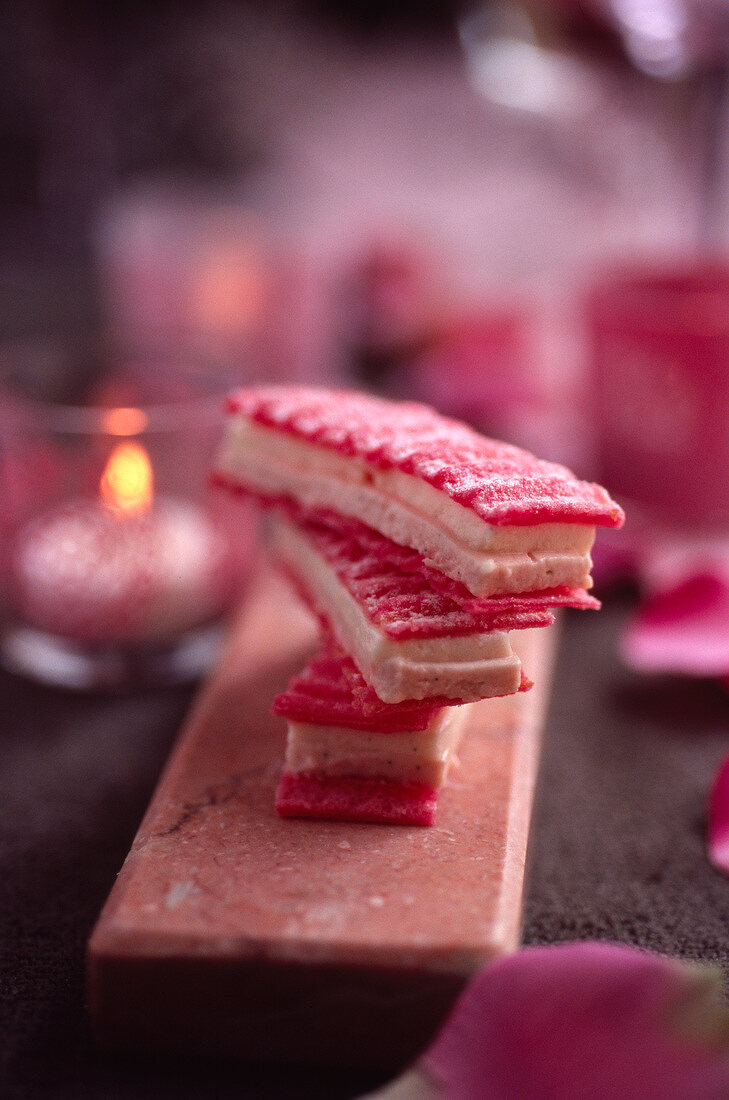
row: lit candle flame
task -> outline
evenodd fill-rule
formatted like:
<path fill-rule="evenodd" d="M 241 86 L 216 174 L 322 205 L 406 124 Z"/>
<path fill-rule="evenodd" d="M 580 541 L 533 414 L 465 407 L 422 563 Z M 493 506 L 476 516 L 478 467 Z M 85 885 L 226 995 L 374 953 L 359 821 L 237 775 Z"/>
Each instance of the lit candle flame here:
<path fill-rule="evenodd" d="M 115 447 L 110 456 L 100 481 L 100 494 L 105 504 L 114 511 L 124 515 L 138 515 L 146 513 L 152 504 L 153 496 L 153 476 L 152 467 L 147 453 L 143 447 L 135 443 L 123 443 Z"/>

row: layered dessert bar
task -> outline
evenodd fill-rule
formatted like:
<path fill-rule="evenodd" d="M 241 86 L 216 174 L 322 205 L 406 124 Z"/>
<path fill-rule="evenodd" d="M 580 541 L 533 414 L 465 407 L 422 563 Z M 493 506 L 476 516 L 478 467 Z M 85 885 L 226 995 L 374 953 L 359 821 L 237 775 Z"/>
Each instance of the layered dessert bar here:
<path fill-rule="evenodd" d="M 512 651 L 508 631 L 552 624 L 554 607 L 598 608 L 600 604 L 583 590 L 564 588 L 537 593 L 496 597 L 473 597 L 463 585 L 428 568 L 419 552 L 399 545 L 355 520 L 342 518 L 333 513 L 306 514 L 296 509 L 276 514 L 272 523 L 274 552 L 305 599 L 353 659 L 364 678 L 384 702 L 392 703 L 438 695 L 470 701 L 517 692 L 521 682 L 520 661 Z"/>
<path fill-rule="evenodd" d="M 229 422 L 216 473 L 218 482 L 275 499 L 295 500 L 308 509 L 330 509 L 358 519 L 396 542 L 420 551 L 428 565 L 463 583 L 475 595 L 524 592 L 562 586 L 590 588 L 590 552 L 596 526 L 618 527 L 624 514 L 601 486 L 579 480 L 565 467 L 545 462 L 516 447 L 490 439 L 419 404 L 389 401 L 361 394 L 304 387 L 257 387 L 239 391 L 228 400 Z"/>
<path fill-rule="evenodd" d="M 276 794 L 276 810 L 281 816 L 423 825 L 433 823 L 439 790 L 447 777 L 469 709 L 469 705 L 443 705 L 437 701 L 410 701 L 395 705 L 383 703 L 360 674 L 352 659 L 330 639 L 302 672 L 274 702 L 273 711 L 288 720 L 288 737 L 284 771 Z"/>
<path fill-rule="evenodd" d="M 280 815 L 429 824 L 469 703 L 529 688 L 509 639 L 512 630 L 549 626 L 557 606 L 599 607 L 586 591 L 590 587 L 591 549 L 597 525 L 619 527 L 625 517 L 603 488 L 513 446 L 484 437 L 420 404 L 392 402 L 361 394 L 300 387 L 254 387 L 231 395 L 227 428 L 214 479 L 231 490 L 256 496 L 272 514 L 272 546 L 279 563 L 322 623 L 329 643 L 273 706 L 289 722 L 286 764 L 275 804 Z"/>

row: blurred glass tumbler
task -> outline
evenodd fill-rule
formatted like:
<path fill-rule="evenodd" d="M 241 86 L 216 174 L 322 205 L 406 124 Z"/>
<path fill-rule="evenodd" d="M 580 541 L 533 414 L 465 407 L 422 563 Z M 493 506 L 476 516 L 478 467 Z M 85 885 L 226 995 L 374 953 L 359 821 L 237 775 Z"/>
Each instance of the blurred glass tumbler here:
<path fill-rule="evenodd" d="M 670 269 L 648 268 L 605 278 L 591 294 L 588 307 L 593 350 L 592 411 L 598 458 L 597 476 L 619 497 L 636 503 L 648 518 L 664 524 L 712 531 L 729 530 L 729 267 L 708 263 Z"/>
<path fill-rule="evenodd" d="M 85 689 L 117 689 L 191 679 L 206 671 L 217 651 L 223 617 L 239 598 L 250 572 L 255 545 L 255 525 L 247 505 L 220 498 L 207 488 L 207 474 L 222 425 L 222 397 L 228 382 L 218 374 L 157 356 L 153 360 L 134 357 L 92 383 L 90 403 L 71 406 L 4 394 L 0 414 L 0 449 L 3 603 L 0 655 L 5 666 L 49 683 Z"/>

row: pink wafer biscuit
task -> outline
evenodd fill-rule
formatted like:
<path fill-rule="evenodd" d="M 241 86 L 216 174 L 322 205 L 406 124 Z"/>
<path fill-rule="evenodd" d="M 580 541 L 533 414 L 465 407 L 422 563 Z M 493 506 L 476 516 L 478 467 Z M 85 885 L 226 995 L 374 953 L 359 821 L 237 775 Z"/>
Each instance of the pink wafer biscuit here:
<path fill-rule="evenodd" d="M 272 527 L 274 551 L 299 592 L 354 660 L 366 681 L 386 704 L 437 696 L 467 701 L 514 693 L 520 688 L 521 668 L 504 627 L 544 626 L 554 621 L 549 607 L 561 601 L 595 604 L 587 595 L 552 594 L 541 601 L 527 597 L 523 602 L 533 610 L 511 612 L 508 599 L 475 601 L 464 587 L 444 577 L 439 589 L 428 584 L 434 570 L 416 570 L 422 559 L 416 552 L 399 546 L 354 521 L 346 521 L 344 531 L 333 516 L 330 523 L 303 520 L 300 525 L 278 515 Z M 445 585 L 454 590 L 454 595 L 445 594 Z"/>
<path fill-rule="evenodd" d="M 410 700 L 395 704 L 385 704 L 364 679 L 353 660 L 331 639 L 326 639 L 320 651 L 312 657 L 302 672 L 292 680 L 287 690 L 274 699 L 272 709 L 274 714 L 305 723 L 319 723 L 380 732 L 421 731 L 426 729 L 433 718 L 445 703 L 458 703 L 460 700 Z"/>
<path fill-rule="evenodd" d="M 561 607 L 598 610 L 601 604 L 583 589 L 564 586 L 537 592 L 475 598 L 464 585 L 427 566 L 421 554 L 409 547 L 403 547 L 354 519 L 331 512 L 307 513 L 299 507 L 286 509 L 301 533 L 329 565 L 345 588 L 362 607 L 367 617 L 391 639 L 446 637 L 545 626 L 554 622 L 553 611 Z M 295 571 L 295 563 L 289 563 L 289 568 Z"/>
<path fill-rule="evenodd" d="M 383 704 L 365 682 L 351 658 L 329 639 L 284 693 L 275 699 L 272 712 L 289 719 L 285 769 L 276 797 L 276 807 L 281 816 L 291 816 L 417 824 L 432 823 L 439 789 L 445 781 L 469 706 L 443 705 L 438 701 Z"/>
<path fill-rule="evenodd" d="M 472 509 L 490 524 L 537 524 L 550 521 L 587 523 L 615 527 L 622 523 L 622 512 L 601 486 L 578 480 L 567 468 L 546 462 L 516 447 L 481 436 L 463 423 L 443 417 L 427 406 L 408 402 L 396 403 L 362 394 L 302 387 L 261 387 L 238 391 L 229 398 L 228 409 L 274 431 L 288 433 L 310 444 L 364 461 L 380 469 L 395 469 L 422 479 L 457 502 Z"/>
<path fill-rule="evenodd" d="M 433 567 L 462 582 L 476 595 L 537 590 L 560 586 L 589 587 L 590 547 L 595 525 L 620 526 L 624 515 L 601 487 L 578 480 L 564 467 L 541 461 L 516 447 L 484 438 L 462 424 L 442 417 L 423 405 L 390 402 L 359 394 L 294 387 L 240 390 L 229 401 L 230 420 L 217 471 L 218 481 L 273 496 L 293 498 L 309 508 L 330 508 L 363 521 L 395 541 L 419 550 Z"/>
<path fill-rule="evenodd" d="M 322 647 L 309 661 L 302 672 L 292 680 L 286 691 L 275 697 L 272 708 L 274 714 L 293 720 L 345 726 L 362 730 L 384 732 L 416 731 L 426 729 L 437 712 L 445 706 L 457 706 L 466 700 L 435 697 L 425 700 L 410 700 L 395 704 L 385 704 L 364 679 L 353 660 L 330 638 L 325 638 Z M 519 688 L 520 692 L 531 690 L 532 682 L 522 673 Z"/>

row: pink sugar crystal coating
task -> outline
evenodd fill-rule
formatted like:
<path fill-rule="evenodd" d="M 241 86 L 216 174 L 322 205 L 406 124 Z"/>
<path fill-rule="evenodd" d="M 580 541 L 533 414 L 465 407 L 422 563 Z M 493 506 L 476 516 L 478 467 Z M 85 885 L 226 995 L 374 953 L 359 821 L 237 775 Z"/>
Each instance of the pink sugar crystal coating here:
<path fill-rule="evenodd" d="M 385 734 L 409 731 L 416 732 L 425 730 L 442 707 L 461 704 L 465 700 L 438 696 L 422 700 L 407 700 L 393 704 L 384 703 L 362 676 L 353 659 L 329 636 L 321 648 L 310 660 L 302 672 L 291 681 L 286 691 L 274 699 L 272 713 L 290 720 L 313 724 L 331 725 Z M 519 691 L 528 691 L 533 684 L 522 674 Z"/>
<path fill-rule="evenodd" d="M 466 425 L 439 415 L 427 406 L 408 402 L 393 402 L 358 393 L 302 387 L 271 387 L 241 389 L 228 398 L 228 411 L 345 456 L 355 457 L 381 469 L 396 469 L 427 482 L 492 525 L 529 525 L 552 522 L 563 522 L 618 527 L 624 522 L 623 512 L 601 486 L 579 480 L 565 467 L 540 460 L 522 449 L 481 436 Z"/>
<path fill-rule="evenodd" d="M 474 597 L 463 584 L 425 565 L 422 555 L 415 550 L 402 546 L 355 520 L 329 512 L 307 513 L 297 505 L 287 509 L 300 529 L 335 571 L 340 581 L 361 607 L 368 619 L 392 639 L 449 637 L 550 625 L 554 620 L 551 609 L 563 606 L 598 609 L 600 603 L 582 589 L 563 587 L 517 595 Z"/>
<path fill-rule="evenodd" d="M 385 779 L 369 779 L 354 777 L 332 777 L 286 772 L 282 775 L 276 794 L 275 807 L 279 816 L 357 822 L 426 826 L 434 823 L 438 792 L 428 785 L 417 783 L 403 783 Z"/>

